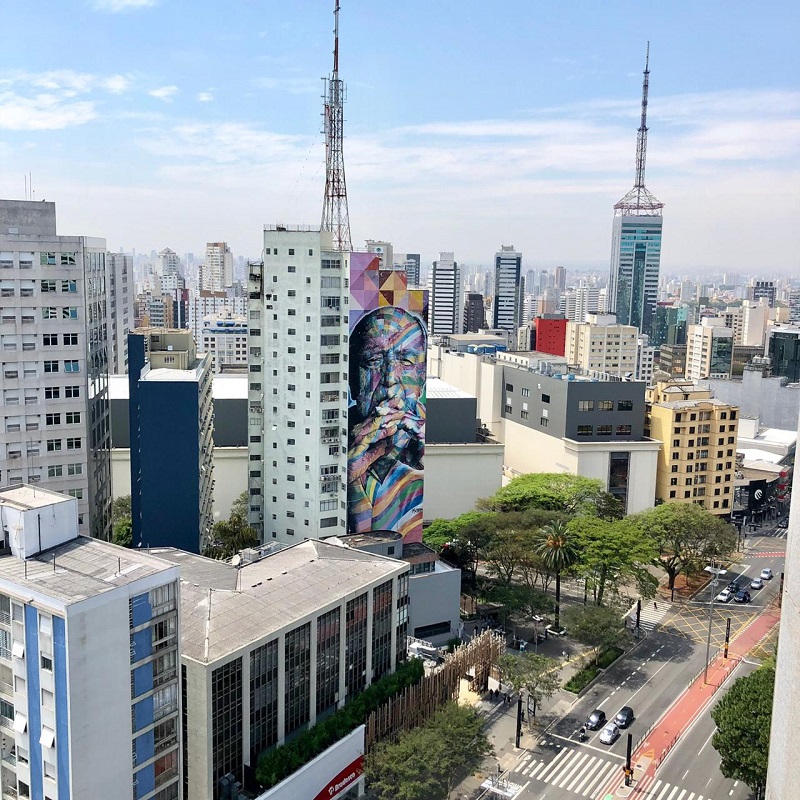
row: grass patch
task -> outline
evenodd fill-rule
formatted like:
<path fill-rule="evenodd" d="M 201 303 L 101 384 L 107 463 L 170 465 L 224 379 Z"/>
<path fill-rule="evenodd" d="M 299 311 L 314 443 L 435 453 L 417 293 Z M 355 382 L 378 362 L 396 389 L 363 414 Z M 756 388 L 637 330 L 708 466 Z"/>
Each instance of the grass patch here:
<path fill-rule="evenodd" d="M 580 670 L 568 681 L 564 684 L 563 688 L 568 691 L 578 694 L 600 673 L 601 669 L 605 669 L 624 653 L 623 649 L 616 647 L 606 648 L 600 655 L 597 664 L 589 664 Z"/>

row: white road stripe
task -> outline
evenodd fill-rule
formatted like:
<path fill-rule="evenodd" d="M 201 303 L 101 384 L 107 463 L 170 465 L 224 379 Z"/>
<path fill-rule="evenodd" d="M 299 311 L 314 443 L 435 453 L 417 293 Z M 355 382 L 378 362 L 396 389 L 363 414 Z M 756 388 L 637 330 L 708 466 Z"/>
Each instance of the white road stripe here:
<path fill-rule="evenodd" d="M 572 751 L 571 755 L 560 764 L 558 769 L 551 773 L 547 781 L 549 784 L 554 784 L 569 770 L 577 755 L 577 751 Z"/>
<path fill-rule="evenodd" d="M 537 773 L 545 766 L 545 762 L 540 762 L 533 770 L 529 775 L 530 779 L 534 779 Z"/>
<path fill-rule="evenodd" d="M 663 786 L 665 786 L 664 787 L 661 792 L 656 799 L 657 800 L 662 800 L 662 799 L 669 789 L 670 788 L 670 784 L 665 782 Z"/>
<path fill-rule="evenodd" d="M 571 779 L 569 783 L 563 787 L 565 791 L 578 791 L 576 784 L 585 782 L 591 774 L 602 761 L 593 756 L 583 765 L 583 768 Z"/>
<path fill-rule="evenodd" d="M 668 800 L 674 800 L 676 794 L 680 791 L 680 787 L 676 786 L 670 794 Z"/>
<path fill-rule="evenodd" d="M 680 794 L 677 799 L 678 800 L 683 800 L 683 799 L 687 793 L 688 789 L 684 789 Z"/>
<path fill-rule="evenodd" d="M 597 758 L 595 763 L 591 763 L 587 771 L 580 783 L 573 789 L 570 788 L 570 791 L 574 791 L 577 795 L 581 793 L 584 785 L 595 771 L 605 763 L 602 759 Z"/>
<path fill-rule="evenodd" d="M 618 765 L 611 763 L 613 764 L 607 765 L 611 767 L 610 771 L 604 767 L 597 775 L 594 780 L 590 782 L 586 789 L 585 795 L 587 795 L 599 789 L 603 784 L 609 780 L 611 776 L 618 767 Z"/>
<path fill-rule="evenodd" d="M 540 776 L 540 780 L 547 781 L 547 775 L 551 774 L 556 766 L 562 758 L 572 751 L 566 748 L 561 750 L 555 758 L 550 762 L 548 766 Z"/>
<path fill-rule="evenodd" d="M 588 753 L 584 753 L 579 757 L 573 760 L 572 767 L 557 781 L 552 782 L 552 785 L 561 788 L 568 781 L 587 759 L 589 755 Z"/>

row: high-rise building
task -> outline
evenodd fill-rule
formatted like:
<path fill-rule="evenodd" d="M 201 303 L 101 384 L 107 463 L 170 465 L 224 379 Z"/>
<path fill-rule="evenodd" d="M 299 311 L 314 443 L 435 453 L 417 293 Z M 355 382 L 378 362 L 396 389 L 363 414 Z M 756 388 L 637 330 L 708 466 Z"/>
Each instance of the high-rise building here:
<path fill-rule="evenodd" d="M 644 74 L 641 119 L 637 140 L 636 171 L 634 187 L 614 206 L 615 212 L 612 231 L 612 251 L 608 300 L 609 312 L 616 314 L 619 324 L 635 326 L 642 333 L 652 337 L 654 333 L 655 309 L 658 298 L 658 290 L 663 219 L 662 214 L 663 205 L 645 187 L 645 171 L 647 136 L 646 112 L 649 83 L 649 46 Z"/>
<path fill-rule="evenodd" d="M 234 370 L 247 370 L 248 358 L 248 326 L 246 317 L 237 317 L 230 314 L 209 315 L 205 318 L 201 334 L 200 346 L 202 351 L 210 356 L 210 368 L 213 374 L 217 374 Z"/>
<path fill-rule="evenodd" d="M 129 335 L 129 400 L 132 528 L 134 547 L 172 546 L 196 553 L 202 552 L 209 540 L 213 519 L 213 416 L 211 392 L 212 373 L 209 354 L 198 354 L 192 336 L 187 330 L 135 329 Z"/>
<path fill-rule="evenodd" d="M 565 355 L 570 364 L 579 365 L 584 373 L 622 377 L 634 377 L 636 371 L 639 333 L 635 327 L 617 324 L 613 315 L 588 315 L 585 323 L 567 322 L 566 349 Z"/>
<path fill-rule="evenodd" d="M 789 304 L 789 312 L 788 321 L 790 325 L 800 325 L 800 290 L 794 289 L 789 292 L 788 302 Z"/>
<path fill-rule="evenodd" d="M 421 286 L 420 279 L 421 258 L 419 253 L 406 253 L 403 264 L 407 278 L 407 283 L 409 287 L 417 288 Z"/>
<path fill-rule="evenodd" d="M 465 298 L 464 311 L 464 321 L 463 332 L 468 333 L 473 333 L 486 328 L 486 321 L 484 299 L 483 295 L 476 293 L 468 293 Z"/>
<path fill-rule="evenodd" d="M 174 251 L 167 247 L 163 249 L 158 253 L 156 267 L 157 274 L 163 277 L 179 275 L 182 274 L 180 258 Z"/>
<path fill-rule="evenodd" d="M 128 549 L 79 535 L 77 499 L 28 484 L 0 489 L 1 538 L 0 557 L 0 655 L 0 723 L 3 727 L 0 778 L 4 797 L 59 798 L 131 797 L 136 798 L 178 797 L 182 759 L 178 670 L 180 631 L 177 611 L 179 567 L 140 550 Z"/>
<path fill-rule="evenodd" d="M 248 307 L 248 298 L 244 296 L 235 296 L 231 290 L 215 292 L 202 291 L 196 292 L 190 292 L 188 304 L 188 326 L 196 343 L 202 342 L 202 332 L 206 317 L 217 315 L 230 315 L 234 317 L 247 317 Z"/>
<path fill-rule="evenodd" d="M 771 326 L 768 330 L 768 337 L 766 347 L 766 353 L 771 360 L 773 376 L 785 377 L 790 383 L 800 383 L 800 327 L 778 326 Z"/>
<path fill-rule="evenodd" d="M 205 262 L 201 269 L 200 289 L 207 291 L 221 291 L 233 284 L 233 259 L 231 251 L 226 242 L 212 242 L 207 244 L 206 249 Z"/>
<path fill-rule="evenodd" d="M 452 252 L 441 252 L 439 260 L 433 262 L 428 278 L 429 304 L 429 332 L 432 336 L 462 333 L 463 315 L 463 288 L 460 270 Z"/>
<path fill-rule="evenodd" d="M 0 331 L 2 371 L 1 385 L 4 422 L 0 435 L 0 482 L 38 484 L 77 497 L 80 532 L 108 539 L 111 531 L 110 429 L 108 405 L 108 336 L 107 257 L 105 240 L 82 236 L 59 236 L 56 232 L 55 203 L 0 200 Z"/>
<path fill-rule="evenodd" d="M 747 293 L 748 299 L 757 302 L 763 299 L 768 303 L 769 307 L 774 308 L 776 305 L 776 294 L 777 290 L 774 282 L 770 281 L 755 280 L 747 289 Z"/>
<path fill-rule="evenodd" d="M 107 253 L 106 305 L 108 316 L 108 354 L 109 374 L 123 374 L 127 372 L 127 335 L 134 324 L 133 302 L 134 298 L 133 261 L 132 255 L 121 253 Z"/>
<path fill-rule="evenodd" d="M 724 319 L 719 317 L 705 317 L 700 325 L 692 325 L 688 327 L 687 341 L 686 378 L 690 380 L 700 380 L 710 378 L 729 378 L 731 373 L 733 350 L 733 329 L 724 326 Z"/>
<path fill-rule="evenodd" d="M 672 380 L 658 383 L 647 391 L 646 435 L 661 443 L 657 465 L 656 500 L 671 503 L 694 503 L 717 515 L 728 515 L 732 512 L 735 475 L 739 408 L 712 397 L 709 389 L 700 389 L 691 381 Z"/>
<path fill-rule="evenodd" d="M 562 266 L 555 267 L 554 276 L 554 287 L 557 291 L 562 292 L 566 290 L 566 268 Z M 545 276 L 547 271 L 542 271 Z"/>
<path fill-rule="evenodd" d="M 560 314 L 573 322 L 585 322 L 587 314 L 597 314 L 601 311 L 599 303 L 600 297 L 600 290 L 596 287 L 582 285 L 575 289 L 570 289 L 560 296 Z"/>
<path fill-rule="evenodd" d="M 546 315 L 536 317 L 533 322 L 535 331 L 533 345 L 534 349 L 539 352 L 559 356 L 565 356 L 568 319 L 557 315 Z"/>
<path fill-rule="evenodd" d="M 334 251 L 331 232 L 284 225 L 264 227 L 264 262 L 249 265 L 249 335 L 250 339 L 249 432 L 250 468 L 249 475 L 250 521 L 263 538 L 292 543 L 308 537 L 322 537 L 346 532 L 347 484 L 348 349 L 347 304 L 350 254 Z"/>
<path fill-rule="evenodd" d="M 521 275 L 522 254 L 515 251 L 514 245 L 501 245 L 500 251 L 495 254 L 494 273 L 494 285 L 492 305 L 493 315 L 493 328 L 507 331 L 515 334 L 521 323 L 524 294 L 524 280 Z"/>

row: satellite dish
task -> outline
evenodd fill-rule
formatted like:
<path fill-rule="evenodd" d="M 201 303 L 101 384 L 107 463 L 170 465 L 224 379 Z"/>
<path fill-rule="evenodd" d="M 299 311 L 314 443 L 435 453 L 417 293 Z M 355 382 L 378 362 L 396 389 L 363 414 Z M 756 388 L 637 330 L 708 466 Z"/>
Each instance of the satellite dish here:
<path fill-rule="evenodd" d="M 242 562 L 242 558 L 241 554 L 237 554 L 232 557 L 230 562 L 233 566 L 237 567 L 240 566 L 241 562 Z"/>

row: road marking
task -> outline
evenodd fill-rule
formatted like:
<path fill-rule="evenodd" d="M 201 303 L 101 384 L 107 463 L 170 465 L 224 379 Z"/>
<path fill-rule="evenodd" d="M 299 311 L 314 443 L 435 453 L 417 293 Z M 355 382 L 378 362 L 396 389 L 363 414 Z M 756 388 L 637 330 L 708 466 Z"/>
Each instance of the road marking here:
<path fill-rule="evenodd" d="M 613 773 L 620 768 L 616 765 L 610 764 L 611 769 L 604 768 L 599 772 L 595 778 L 587 787 L 585 794 L 587 795 L 592 793 L 597 790 L 608 781 Z"/>
<path fill-rule="evenodd" d="M 598 758 L 593 757 L 597 761 L 588 770 L 579 784 L 574 789 L 575 794 L 581 794 L 583 787 L 598 768 L 602 767 L 605 762 Z M 573 791 L 570 787 L 569 791 Z"/>
<path fill-rule="evenodd" d="M 676 786 L 670 794 L 668 798 L 668 800 L 672 800 L 680 789 L 680 787 Z"/>
<path fill-rule="evenodd" d="M 570 779 L 569 784 L 565 784 L 562 788 L 566 791 L 573 791 L 573 787 L 580 781 L 581 782 L 585 781 L 589 774 L 591 774 L 598 765 L 604 763 L 595 756 L 591 756 L 589 760 L 584 764 L 582 769 Z"/>
<path fill-rule="evenodd" d="M 546 764 L 546 762 L 540 762 L 536 767 L 536 768 L 531 771 L 528 777 L 532 779 L 534 779 L 537 774 Z"/>
<path fill-rule="evenodd" d="M 516 798 L 520 797 L 524 791 L 529 785 L 531 781 L 529 781 L 523 785 L 517 793 L 513 796 L 512 800 L 516 800 Z"/>
<path fill-rule="evenodd" d="M 713 736 L 716 731 L 716 730 L 711 733 L 704 743 L 700 749 L 697 754 L 699 756 L 702 752 L 705 747 Z"/>
<path fill-rule="evenodd" d="M 686 776 L 689 774 L 689 770 L 687 770 L 682 777 L 681 780 L 685 780 Z"/>
<path fill-rule="evenodd" d="M 573 760 L 573 764 L 568 767 L 561 777 L 552 781 L 552 785 L 558 788 L 562 788 L 567 781 L 571 779 L 573 775 L 589 757 L 589 753 L 585 753 Z"/>
<path fill-rule="evenodd" d="M 677 799 L 678 800 L 683 800 L 688 791 L 687 789 L 683 789 Z"/>
<path fill-rule="evenodd" d="M 669 789 L 670 788 L 670 784 L 668 783 L 664 783 L 664 787 L 661 793 L 656 800 L 661 800 Z"/>
<path fill-rule="evenodd" d="M 551 773 L 552 768 L 565 756 L 571 751 L 565 748 L 560 751 L 553 761 L 552 760 L 540 777 L 540 780 L 546 781 L 546 774 Z"/>

